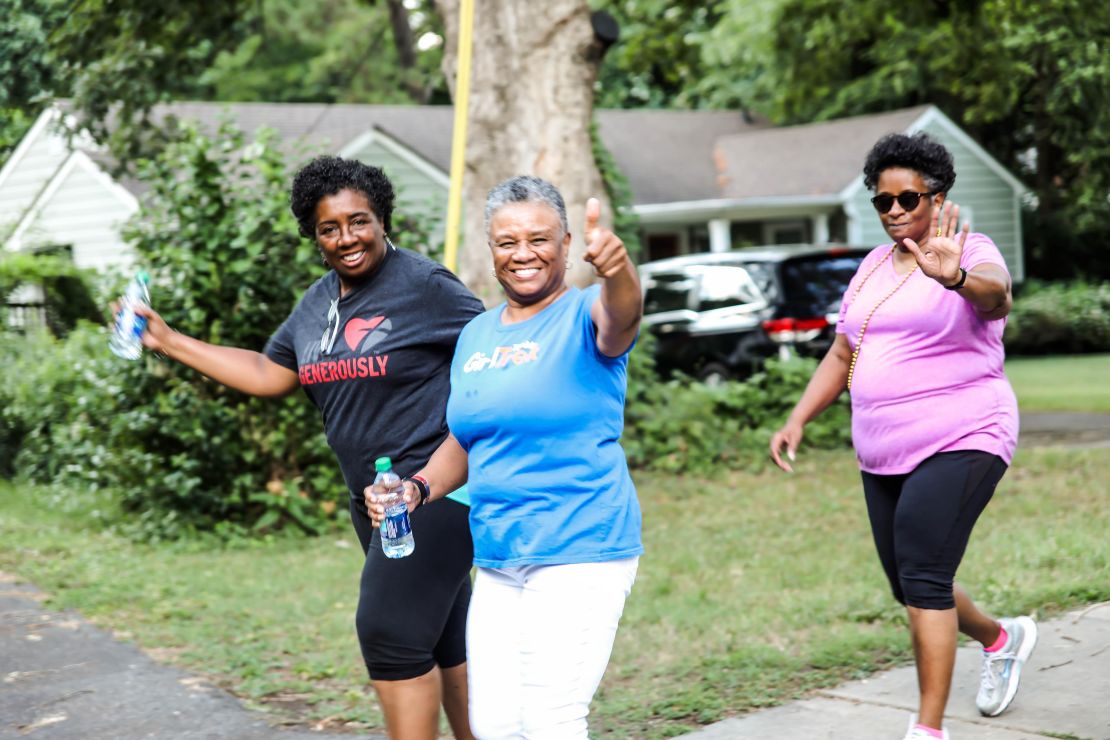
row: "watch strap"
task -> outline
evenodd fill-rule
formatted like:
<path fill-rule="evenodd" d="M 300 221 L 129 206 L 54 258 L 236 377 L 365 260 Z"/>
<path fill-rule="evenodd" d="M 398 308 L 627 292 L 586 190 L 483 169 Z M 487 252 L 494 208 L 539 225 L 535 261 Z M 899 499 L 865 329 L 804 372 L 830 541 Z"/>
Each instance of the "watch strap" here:
<path fill-rule="evenodd" d="M 413 475 L 405 479 L 413 482 L 416 486 L 420 494 L 420 498 L 417 506 L 419 507 L 424 505 L 428 501 L 430 494 L 430 486 L 427 480 L 423 476 L 417 475 Z"/>
<path fill-rule="evenodd" d="M 948 290 L 957 290 L 961 288 L 965 285 L 967 277 L 967 270 L 961 267 L 960 268 L 960 278 L 955 284 L 943 286 Z"/>

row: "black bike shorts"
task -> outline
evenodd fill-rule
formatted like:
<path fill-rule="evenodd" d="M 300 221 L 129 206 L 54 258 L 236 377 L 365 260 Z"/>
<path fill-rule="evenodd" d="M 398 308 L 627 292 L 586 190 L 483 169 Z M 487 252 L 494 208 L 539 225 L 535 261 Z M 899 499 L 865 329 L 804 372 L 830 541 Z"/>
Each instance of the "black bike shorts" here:
<path fill-rule="evenodd" d="M 895 597 L 900 603 L 917 608 L 940 610 L 954 608 L 953 581 L 976 521 L 990 500 L 1007 467 L 999 456 L 981 451 L 957 451 L 936 454 L 923 461 L 911 473 L 898 475 L 879 475 L 863 472 L 862 478 L 872 533 L 882 565 Z"/>
<path fill-rule="evenodd" d="M 398 559 L 386 558 L 382 550 L 379 530 L 372 527 L 363 501 L 352 497 L 350 507 L 353 523 L 366 557 L 362 572 L 356 626 L 364 661 L 372 680 L 404 680 L 424 675 L 435 667 L 450 668 L 466 662 L 465 635 L 466 618 L 471 592 L 470 574 L 473 556 L 473 547 L 468 523 L 469 507 L 449 499 L 438 500 L 416 510 L 410 517 L 416 547 L 411 555 Z"/>

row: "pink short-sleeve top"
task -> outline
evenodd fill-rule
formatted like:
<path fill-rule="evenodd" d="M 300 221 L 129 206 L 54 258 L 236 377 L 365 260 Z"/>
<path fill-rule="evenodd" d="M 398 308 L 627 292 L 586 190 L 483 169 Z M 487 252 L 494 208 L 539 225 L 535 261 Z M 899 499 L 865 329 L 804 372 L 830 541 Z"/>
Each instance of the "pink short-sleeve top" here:
<path fill-rule="evenodd" d="M 854 369 L 851 392 L 853 442 L 862 471 L 883 475 L 906 474 L 935 453 L 960 450 L 979 450 L 997 455 L 1009 465 L 1016 446 L 1018 427 L 1017 401 L 1003 370 L 1004 352 L 1002 341 L 1005 319 L 987 320 L 957 291 L 948 290 L 918 270 L 877 309 L 869 322 Z M 901 281 L 891 258 L 892 243 L 876 248 L 865 257 L 845 292 L 836 329 L 855 351 L 860 326 L 877 303 Z M 970 233 L 965 243 L 960 265 L 967 271 L 985 262 L 1007 269 L 999 250 L 986 234 Z M 855 289 L 879 262 L 884 262 L 865 280 L 858 296 Z"/>

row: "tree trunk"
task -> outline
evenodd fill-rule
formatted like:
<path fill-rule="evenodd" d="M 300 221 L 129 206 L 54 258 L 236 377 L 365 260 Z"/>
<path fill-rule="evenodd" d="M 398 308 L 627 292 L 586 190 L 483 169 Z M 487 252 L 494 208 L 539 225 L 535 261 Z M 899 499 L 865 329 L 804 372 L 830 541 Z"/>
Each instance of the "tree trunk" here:
<path fill-rule="evenodd" d="M 570 282 L 581 286 L 593 281 L 593 268 L 580 259 L 585 247 L 581 239 L 586 199 L 597 196 L 603 204 L 603 222 L 611 223 L 611 211 L 593 155 L 590 133 L 595 80 L 604 48 L 596 41 L 587 0 L 483 0 L 476 2 L 463 205 L 463 233 L 460 243 L 458 272 L 461 279 L 488 304 L 502 300 L 501 289 L 491 275 L 491 260 L 484 223 L 484 201 L 490 188 L 506 178 L 525 173 L 551 181 L 563 193 L 572 237 Z M 454 97 L 459 25 L 459 0 L 435 0 L 446 29 L 444 70 Z"/>

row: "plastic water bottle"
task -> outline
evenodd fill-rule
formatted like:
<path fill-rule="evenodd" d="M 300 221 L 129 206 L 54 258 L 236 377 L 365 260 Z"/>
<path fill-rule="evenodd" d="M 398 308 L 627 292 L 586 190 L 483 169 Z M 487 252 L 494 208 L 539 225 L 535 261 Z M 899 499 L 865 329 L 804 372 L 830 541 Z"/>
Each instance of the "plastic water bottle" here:
<path fill-rule="evenodd" d="M 141 356 L 143 348 L 141 338 L 147 323 L 147 319 L 136 314 L 134 309 L 137 304 L 149 305 L 149 275 L 145 272 L 139 272 L 129 283 L 119 302 L 119 310 L 117 314 L 114 329 L 109 342 L 110 349 L 118 356 L 125 359 L 134 360 Z"/>
<path fill-rule="evenodd" d="M 411 529 L 408 508 L 403 497 L 404 489 L 401 479 L 392 469 L 391 458 L 381 457 L 375 461 L 376 476 L 374 483 L 376 490 L 386 489 L 386 493 L 384 518 L 380 528 L 383 551 L 388 558 L 399 558 L 406 557 L 414 551 L 415 545 Z"/>

